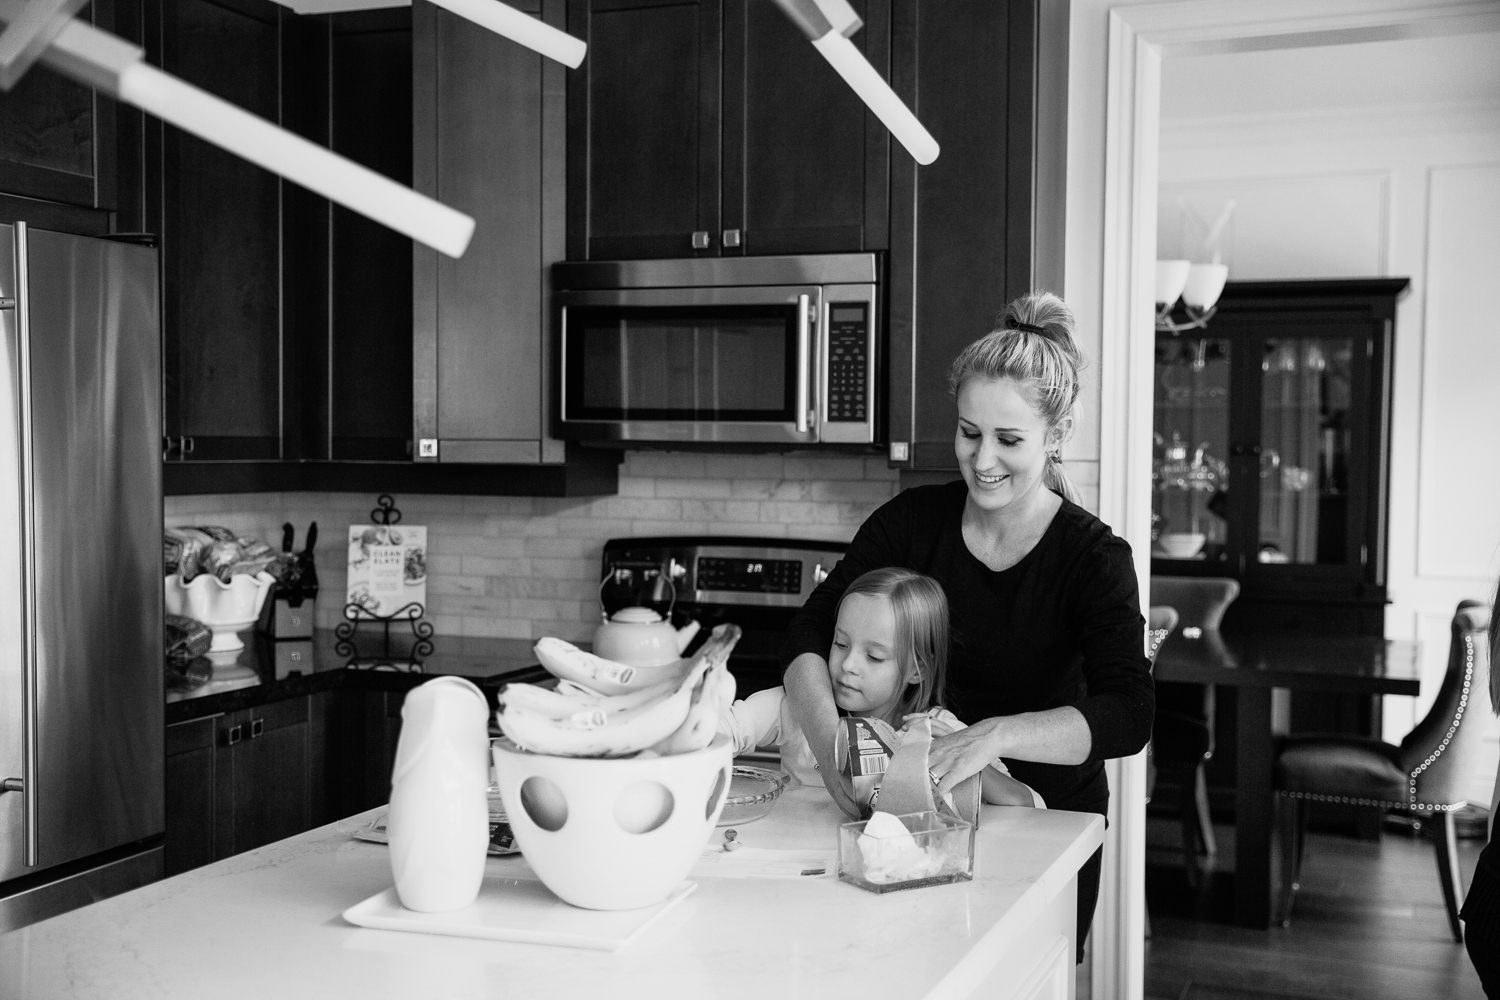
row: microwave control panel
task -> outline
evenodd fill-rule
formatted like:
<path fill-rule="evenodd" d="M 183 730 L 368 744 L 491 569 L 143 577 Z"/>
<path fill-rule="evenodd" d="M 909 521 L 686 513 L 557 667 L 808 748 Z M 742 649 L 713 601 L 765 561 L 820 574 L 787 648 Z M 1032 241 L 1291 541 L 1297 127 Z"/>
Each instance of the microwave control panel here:
<path fill-rule="evenodd" d="M 828 351 L 828 367 L 826 419 L 831 422 L 864 423 L 868 420 L 870 351 L 868 303 L 830 303 L 827 335 Z"/>

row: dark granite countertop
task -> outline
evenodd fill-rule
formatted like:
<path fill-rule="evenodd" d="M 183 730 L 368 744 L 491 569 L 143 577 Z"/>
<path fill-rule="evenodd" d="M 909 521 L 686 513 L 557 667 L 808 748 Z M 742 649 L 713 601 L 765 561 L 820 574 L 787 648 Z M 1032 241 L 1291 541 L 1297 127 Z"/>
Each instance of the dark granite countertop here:
<path fill-rule="evenodd" d="M 318 630 L 310 640 L 275 640 L 253 629 L 241 634 L 246 646 L 240 651 L 201 657 L 182 669 L 167 670 L 166 724 L 254 707 L 276 701 L 344 687 L 372 690 L 406 691 L 432 676 L 455 675 L 475 680 L 493 704 L 496 690 L 508 680 L 537 680 L 548 676 L 536 661 L 532 640 L 431 636 L 431 650 L 417 660 L 405 654 L 388 655 L 381 637 L 357 636 L 345 643 L 331 630 Z"/>

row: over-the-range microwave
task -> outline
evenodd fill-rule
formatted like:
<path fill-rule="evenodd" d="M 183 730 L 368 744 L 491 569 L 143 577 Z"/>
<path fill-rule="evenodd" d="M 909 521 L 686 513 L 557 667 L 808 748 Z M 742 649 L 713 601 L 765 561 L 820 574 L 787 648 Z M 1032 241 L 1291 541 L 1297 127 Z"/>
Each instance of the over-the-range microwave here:
<path fill-rule="evenodd" d="M 666 444 L 873 445 L 880 440 L 882 289 L 880 254 L 861 253 L 782 256 L 557 263 L 552 272 L 557 304 L 557 435 L 565 439 L 615 443 Z"/>

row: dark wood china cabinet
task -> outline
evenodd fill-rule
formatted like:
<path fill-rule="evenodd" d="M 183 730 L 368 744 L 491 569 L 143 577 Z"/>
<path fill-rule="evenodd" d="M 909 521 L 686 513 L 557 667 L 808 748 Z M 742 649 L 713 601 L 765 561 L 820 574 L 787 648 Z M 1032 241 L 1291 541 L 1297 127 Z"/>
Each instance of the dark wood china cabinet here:
<path fill-rule="evenodd" d="M 1224 627 L 1324 628 L 1382 635 L 1386 590 L 1386 546 L 1392 355 L 1397 302 L 1410 284 L 1406 278 L 1230 282 L 1205 330 L 1157 334 L 1155 357 L 1152 560 L 1153 574 L 1227 576 L 1239 580 L 1243 591 L 1226 616 Z"/>

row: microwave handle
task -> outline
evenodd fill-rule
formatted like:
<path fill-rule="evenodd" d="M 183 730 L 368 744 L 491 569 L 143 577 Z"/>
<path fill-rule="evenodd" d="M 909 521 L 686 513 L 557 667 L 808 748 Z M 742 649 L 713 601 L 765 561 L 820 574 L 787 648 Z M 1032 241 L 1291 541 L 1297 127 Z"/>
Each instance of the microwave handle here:
<path fill-rule="evenodd" d="M 797 387 L 795 429 L 798 434 L 805 434 L 809 428 L 809 413 L 810 365 L 809 352 L 810 330 L 810 298 L 807 294 L 798 295 L 797 352 L 798 363 L 797 374 Z"/>

